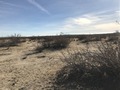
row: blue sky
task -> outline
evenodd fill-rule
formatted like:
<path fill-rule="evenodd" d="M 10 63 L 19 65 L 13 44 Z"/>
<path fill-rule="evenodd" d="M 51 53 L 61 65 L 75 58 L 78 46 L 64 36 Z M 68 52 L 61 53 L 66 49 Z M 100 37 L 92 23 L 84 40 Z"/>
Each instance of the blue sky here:
<path fill-rule="evenodd" d="M 120 21 L 120 1 L 118 0 L 0 0 L 0 36 L 6 36 L 11 35 L 15 33 L 17 34 L 21 34 L 22 36 L 49 35 L 53 35 L 60 34 L 60 32 L 62 32 L 66 34 L 83 34 L 90 33 L 88 34 L 94 33 L 98 33 L 115 32 L 115 31 L 120 29 L 120 25 L 116 23 L 116 19 L 118 21 Z"/>

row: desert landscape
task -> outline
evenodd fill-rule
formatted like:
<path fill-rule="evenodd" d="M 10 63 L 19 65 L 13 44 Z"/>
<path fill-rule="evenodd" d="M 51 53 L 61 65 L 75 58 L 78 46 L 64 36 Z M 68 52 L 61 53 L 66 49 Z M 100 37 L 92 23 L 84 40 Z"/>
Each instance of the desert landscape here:
<path fill-rule="evenodd" d="M 58 55 L 58 50 L 57 52 L 51 51 L 45 51 L 41 53 L 39 53 L 33 54 L 35 46 L 36 48 L 37 42 L 29 41 L 25 41 L 27 42 L 22 43 L 17 46 L 11 47 L 8 49 L 4 48 L 0 48 L 0 83 L 0 89 L 3 90 L 50 90 L 52 85 L 51 79 L 52 80 L 54 75 L 56 71 L 60 69 L 60 67 L 64 64 L 58 59 L 59 57 L 55 55 Z"/>
<path fill-rule="evenodd" d="M 90 39 L 90 35 L 86 35 L 84 37 L 86 37 L 87 38 L 83 38 L 83 36 L 78 35 L 59 36 L 41 37 L 26 37 L 26 38 L 14 36 L 14 37 L 1 38 L 0 41 L 0 90 L 112 90 L 114 90 L 109 88 L 110 89 L 105 89 L 101 86 L 97 89 L 96 86 L 92 86 L 92 88 L 89 87 L 83 88 L 82 83 L 80 87 L 79 83 L 79 79 L 78 82 L 75 77 L 78 77 L 78 75 L 81 75 L 81 70 L 78 70 L 78 72 L 75 71 L 78 69 L 84 68 L 83 69 L 84 72 L 88 63 L 86 61 L 86 66 L 82 67 L 80 66 L 85 64 L 82 62 L 83 63 L 78 63 L 83 60 L 80 57 L 78 58 L 73 57 L 74 55 L 79 56 L 79 55 L 83 56 L 80 54 L 76 54 L 84 51 L 83 49 L 93 51 L 97 50 L 96 45 L 100 45 L 101 41 L 106 42 L 110 42 L 115 43 L 116 39 L 115 38 L 116 37 L 114 34 L 110 34 L 111 38 L 107 36 L 110 36 L 107 34 L 105 35 L 91 35 L 92 36 Z M 91 80 L 89 80 L 89 76 L 87 80 L 87 81 L 91 83 Z M 71 84 L 71 80 L 73 80 L 74 81 L 73 85 Z M 88 51 L 84 53 L 86 56 L 89 51 Z M 109 76 L 109 73 L 106 72 L 105 74 Z M 117 65 L 116 63 L 112 62 L 113 63 L 111 64 Z M 99 36 L 99 40 L 98 40 L 96 36 Z M 104 38 L 100 37 L 102 36 L 106 37 Z M 68 59 L 69 57 L 74 59 Z M 95 72 L 99 74 L 99 72 L 95 71 Z M 118 89 L 114 89 L 115 90 L 120 90 Z M 90 61 L 88 60 L 88 62 L 92 62 Z M 118 63 L 120 63 L 118 59 Z M 85 58 L 89 59 L 86 57 L 85 57 Z M 79 61 L 76 60 L 79 59 Z M 115 77 L 115 78 L 119 79 L 116 77 Z M 76 85 L 74 85 L 75 82 Z M 98 83 L 99 85 L 99 80 Z M 112 57 L 111 60 L 112 61 Z"/>
<path fill-rule="evenodd" d="M 120 90 L 120 0 L 0 0 L 0 90 Z"/>

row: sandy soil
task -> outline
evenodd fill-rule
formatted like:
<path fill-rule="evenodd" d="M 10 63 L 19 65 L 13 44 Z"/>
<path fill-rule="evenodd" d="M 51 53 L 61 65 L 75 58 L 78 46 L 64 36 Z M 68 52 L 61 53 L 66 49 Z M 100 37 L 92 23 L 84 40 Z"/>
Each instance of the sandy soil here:
<path fill-rule="evenodd" d="M 57 51 L 53 51 L 45 50 L 41 53 L 34 53 L 34 51 L 33 51 L 37 44 L 36 43 L 38 42 L 27 41 L 23 43 L 22 43 L 19 45 L 14 47 L 6 48 L 0 48 L 0 90 L 54 90 L 53 87 L 52 82 L 56 72 L 61 69 L 64 65 L 64 63 L 58 58 L 61 57 L 61 50 Z M 79 47 L 84 47 L 84 45 L 79 45 L 79 43 L 73 42 L 72 42 L 70 46 L 68 48 L 76 49 Z"/>

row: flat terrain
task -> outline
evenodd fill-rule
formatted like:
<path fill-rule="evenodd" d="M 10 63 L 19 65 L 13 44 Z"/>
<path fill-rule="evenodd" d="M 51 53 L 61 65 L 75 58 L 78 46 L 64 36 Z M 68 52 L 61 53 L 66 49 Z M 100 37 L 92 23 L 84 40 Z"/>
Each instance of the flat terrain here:
<path fill-rule="evenodd" d="M 64 54 L 67 57 L 70 51 L 74 53 L 76 50 L 80 50 L 88 46 L 87 45 L 86 43 L 80 43 L 80 41 L 78 40 L 72 40 L 68 46 L 67 48 L 58 50 L 49 50 L 45 49 L 41 52 L 36 52 L 35 50 L 38 45 L 38 41 L 36 40 L 27 40 L 25 41 L 20 43 L 16 46 L 6 47 L 0 47 L 0 90 L 55 90 L 54 88 L 53 81 L 55 80 L 53 80 L 56 75 L 56 72 L 60 70 L 61 70 L 61 68 L 65 66 L 64 58 Z M 96 49 L 96 43 L 97 42 L 97 44 L 101 44 L 97 40 L 96 42 L 90 42 L 89 47 L 89 49 L 94 50 Z M 2 41 L 2 40 L 0 41 L 1 43 Z"/>
<path fill-rule="evenodd" d="M 86 44 L 81 43 L 78 41 L 72 41 L 67 48 L 60 50 L 46 50 L 46 49 L 39 53 L 36 53 L 35 50 L 36 46 L 37 48 L 38 42 L 36 41 L 29 41 L 29 40 L 18 44 L 20 45 L 7 48 L 9 47 L 1 47 L 0 50 L 0 90 L 54 90 L 53 81 L 54 78 L 57 71 L 61 69 L 65 64 L 62 60 L 61 62 L 61 58 L 64 58 L 63 54 L 67 56 L 67 52 L 71 50 L 71 51 L 80 50 L 80 48 L 85 48 Z M 90 46 L 89 45 L 90 49 L 94 50 L 96 48 L 92 46 Z"/>
<path fill-rule="evenodd" d="M 79 45 L 79 44 L 75 42 L 71 42 L 71 43 L 68 47 L 68 48 L 61 50 L 54 50 L 56 51 L 48 50 L 44 50 L 43 52 L 39 53 L 35 53 L 34 50 L 37 44 L 37 42 L 30 41 L 26 41 L 26 42 L 21 43 L 17 46 L 11 47 L 10 48 L 4 47 L 5 48 L 1 47 L 0 50 L 0 90 L 53 90 L 52 81 L 52 80 L 54 77 L 56 72 L 62 68 L 65 64 L 59 59 L 63 57 L 61 53 L 61 52 L 65 52 L 66 50 L 71 49 L 71 48 L 75 50 L 76 49 L 79 47 L 84 47 L 84 45 Z"/>
<path fill-rule="evenodd" d="M 52 90 L 52 84 L 51 80 L 53 77 L 56 71 L 61 68 L 63 63 L 57 58 L 60 58 L 56 55 L 58 55 L 58 51 L 47 51 L 47 50 L 42 53 L 34 53 L 34 49 L 36 44 L 36 42 L 24 42 L 26 43 L 22 43 L 17 46 L 8 48 L 0 48 L 0 90 Z"/>

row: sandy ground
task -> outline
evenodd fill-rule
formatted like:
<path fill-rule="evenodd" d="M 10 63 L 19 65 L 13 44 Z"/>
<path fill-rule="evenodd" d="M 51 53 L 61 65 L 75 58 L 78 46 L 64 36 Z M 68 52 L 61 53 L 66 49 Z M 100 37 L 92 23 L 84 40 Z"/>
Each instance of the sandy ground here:
<path fill-rule="evenodd" d="M 61 68 L 62 62 L 58 59 L 57 55 L 57 51 L 54 52 L 50 51 L 45 51 L 42 53 L 38 53 L 34 54 L 33 51 L 36 45 L 36 42 L 26 42 L 19 45 L 20 46 L 11 47 L 8 49 L 4 48 L 0 48 L 0 90 L 52 90 L 52 82 L 51 82 L 54 75 L 57 70 Z"/>
<path fill-rule="evenodd" d="M 53 87 L 52 82 L 56 72 L 61 69 L 64 65 L 64 63 L 58 58 L 61 56 L 61 52 L 60 50 L 56 51 L 52 51 L 46 50 L 41 53 L 32 53 L 35 51 L 33 51 L 36 45 L 37 45 L 36 42 L 29 41 L 25 41 L 27 42 L 22 43 L 19 45 L 14 47 L 10 47 L 9 49 L 4 48 L 0 48 L 0 90 L 54 90 Z M 80 47 L 84 47 L 84 45 L 79 45 L 79 43 L 72 42 L 70 46 L 68 48 L 76 49 L 77 48 L 80 46 Z"/>

